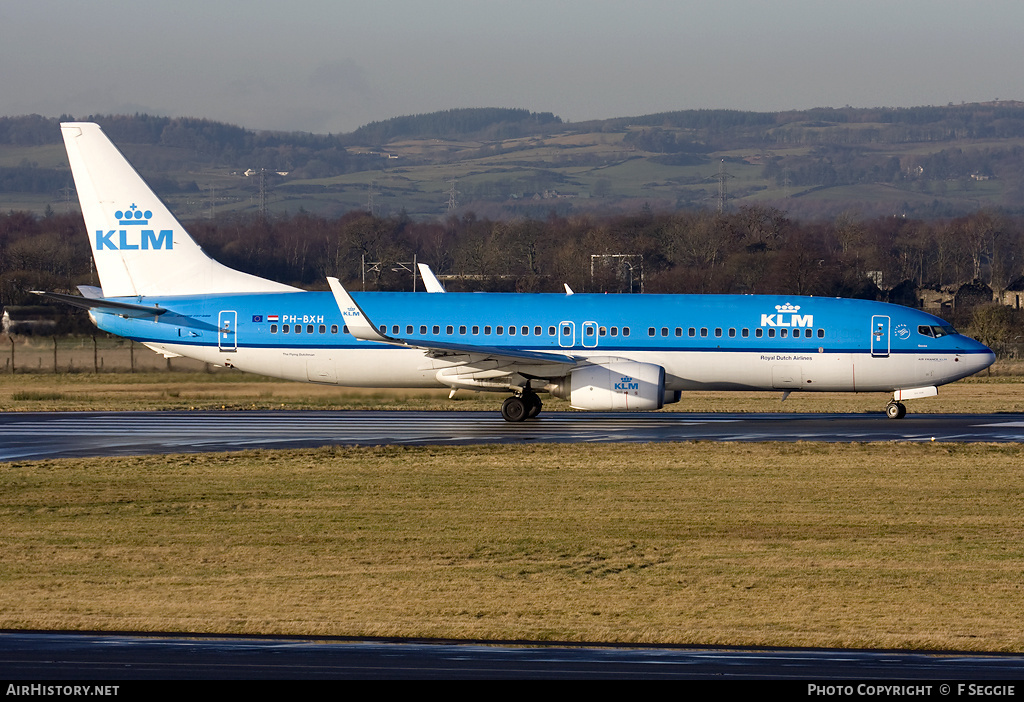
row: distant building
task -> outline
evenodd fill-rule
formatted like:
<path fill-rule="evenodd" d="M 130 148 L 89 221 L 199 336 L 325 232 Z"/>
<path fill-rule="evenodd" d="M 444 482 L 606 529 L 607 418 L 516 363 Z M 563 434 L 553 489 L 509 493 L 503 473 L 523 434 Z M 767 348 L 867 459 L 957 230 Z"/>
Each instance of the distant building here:
<path fill-rule="evenodd" d="M 953 310 L 954 291 L 943 289 L 938 290 L 927 288 L 919 288 L 917 291 L 917 297 L 920 308 L 925 311 L 938 316 L 948 316 Z"/>
<path fill-rule="evenodd" d="M 1011 307 L 1015 309 L 1021 309 L 1024 304 L 1024 275 L 1010 282 L 1004 290 L 999 301 L 1003 304 Z"/>
<path fill-rule="evenodd" d="M 955 309 L 960 310 L 969 309 L 980 305 L 992 303 L 993 299 L 993 292 L 991 288 L 979 280 L 976 279 L 963 285 L 955 292 L 953 303 Z"/>

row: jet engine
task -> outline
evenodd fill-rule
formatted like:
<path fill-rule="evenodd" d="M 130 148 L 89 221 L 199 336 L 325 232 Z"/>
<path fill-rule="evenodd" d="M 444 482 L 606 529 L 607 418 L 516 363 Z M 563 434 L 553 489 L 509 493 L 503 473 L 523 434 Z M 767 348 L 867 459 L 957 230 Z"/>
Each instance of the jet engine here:
<path fill-rule="evenodd" d="M 596 365 L 592 365 L 573 370 L 567 378 L 547 388 L 554 395 L 569 400 L 571 406 L 576 409 L 604 411 L 648 411 L 661 409 L 665 401 L 665 370 L 662 366 L 634 361 L 615 361 Z"/>

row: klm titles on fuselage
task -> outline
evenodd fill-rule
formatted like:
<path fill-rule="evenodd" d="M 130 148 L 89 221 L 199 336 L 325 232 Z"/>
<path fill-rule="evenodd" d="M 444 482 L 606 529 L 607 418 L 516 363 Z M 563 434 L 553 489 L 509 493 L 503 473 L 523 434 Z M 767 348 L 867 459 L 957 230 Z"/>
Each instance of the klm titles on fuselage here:
<path fill-rule="evenodd" d="M 800 310 L 800 306 L 793 306 L 788 303 L 775 306 L 776 313 L 772 314 L 761 314 L 761 327 L 797 327 L 808 328 L 813 327 L 813 315 L 800 315 L 795 313 Z"/>

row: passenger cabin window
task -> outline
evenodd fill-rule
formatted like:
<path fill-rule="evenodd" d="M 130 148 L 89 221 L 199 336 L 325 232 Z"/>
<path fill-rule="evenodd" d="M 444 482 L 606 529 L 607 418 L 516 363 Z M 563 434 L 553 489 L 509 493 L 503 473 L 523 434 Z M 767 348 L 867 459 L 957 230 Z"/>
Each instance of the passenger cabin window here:
<path fill-rule="evenodd" d="M 337 334 L 338 332 L 338 325 L 334 324 L 332 325 L 331 326 L 331 333 L 333 334 Z M 348 332 L 347 324 L 344 328 L 344 333 L 348 334 Z"/>
<path fill-rule="evenodd" d="M 822 328 L 817 329 L 817 334 L 818 338 L 824 338 L 825 334 L 825 330 Z"/>
<path fill-rule="evenodd" d="M 454 329 L 453 325 L 447 325 L 446 328 L 446 333 L 447 335 L 451 335 L 454 333 Z"/>
<path fill-rule="evenodd" d="M 618 334 L 618 328 L 616 327 L 611 327 L 611 336 L 615 338 Z"/>
<path fill-rule="evenodd" d="M 736 329 L 731 327 L 728 331 L 728 336 L 733 339 L 736 335 Z"/>
<path fill-rule="evenodd" d="M 459 330 L 459 334 L 464 336 L 467 332 L 467 327 L 464 325 L 460 325 Z"/>
<path fill-rule="evenodd" d="M 691 326 L 688 330 L 688 336 L 691 337 L 695 337 L 696 333 L 696 329 L 692 327 Z"/>
<path fill-rule="evenodd" d="M 542 327 L 538 326 L 534 326 L 534 335 L 537 336 L 542 336 Z M 529 329 L 526 327 L 524 327 L 524 329 Z"/>
<path fill-rule="evenodd" d="M 475 325 L 472 328 L 472 334 L 474 335 L 478 335 L 479 333 L 479 326 Z"/>
<path fill-rule="evenodd" d="M 278 325 L 276 324 L 272 324 L 271 327 L 271 333 L 275 335 L 278 331 Z"/>
<path fill-rule="evenodd" d="M 556 334 L 556 328 L 553 326 L 549 326 L 548 331 L 548 335 L 551 336 L 555 336 Z"/>
<path fill-rule="evenodd" d="M 755 331 L 755 337 L 758 338 L 762 338 L 763 336 L 763 329 L 759 328 L 758 327 Z"/>
<path fill-rule="evenodd" d="M 741 335 L 744 339 L 749 337 L 749 329 L 744 327 L 741 331 Z"/>
<path fill-rule="evenodd" d="M 708 335 L 708 329 L 706 328 L 701 328 L 700 331 L 700 336 L 703 337 L 707 337 Z"/>
<path fill-rule="evenodd" d="M 432 333 L 435 335 L 439 335 L 440 331 L 440 329 L 439 325 L 433 325 L 432 328 Z"/>
<path fill-rule="evenodd" d="M 655 328 L 653 327 L 649 327 L 649 332 L 648 330 L 649 336 L 655 336 Z"/>
<path fill-rule="evenodd" d="M 622 335 L 626 337 L 630 336 L 630 328 L 628 327 L 623 327 L 622 331 Z"/>
<path fill-rule="evenodd" d="M 323 324 L 319 325 L 319 332 L 320 334 L 324 334 L 326 331 L 326 325 L 321 325 Z"/>

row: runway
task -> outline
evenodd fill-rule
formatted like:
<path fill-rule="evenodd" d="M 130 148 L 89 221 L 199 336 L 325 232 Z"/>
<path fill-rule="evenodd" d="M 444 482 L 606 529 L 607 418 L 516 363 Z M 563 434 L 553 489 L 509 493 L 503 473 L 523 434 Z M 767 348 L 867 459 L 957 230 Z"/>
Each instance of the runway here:
<path fill-rule="evenodd" d="M 908 415 L 904 420 L 890 420 L 878 414 L 786 414 L 604 413 L 550 412 L 523 423 L 507 423 L 495 412 L 330 411 L 195 411 L 191 412 L 120 412 L 0 413 L 0 461 L 69 457 L 104 456 L 315 447 L 326 445 L 396 445 L 516 443 L 655 442 L 703 440 L 748 442 L 767 441 L 883 442 L 900 441 L 981 442 L 1024 442 L 1024 414 L 954 415 L 928 414 Z"/>
<path fill-rule="evenodd" d="M 479 642 L 354 641 L 292 637 L 145 636 L 118 634 L 0 632 L 0 676 L 13 680 L 159 680 L 464 679 L 680 679 L 789 681 L 793 693 L 807 696 L 807 680 L 871 680 L 871 690 L 861 685 L 858 696 L 876 696 L 875 686 L 887 681 L 1019 680 L 1024 669 L 1024 657 L 1018 654 L 986 654 L 804 649 L 766 649 L 598 646 L 555 644 L 486 645 Z M 934 682 L 931 694 L 949 695 Z M 1017 690 L 1004 689 L 1000 694 L 1013 696 Z M 130 684 L 122 691 L 134 691 Z"/>

